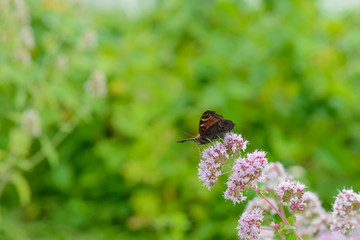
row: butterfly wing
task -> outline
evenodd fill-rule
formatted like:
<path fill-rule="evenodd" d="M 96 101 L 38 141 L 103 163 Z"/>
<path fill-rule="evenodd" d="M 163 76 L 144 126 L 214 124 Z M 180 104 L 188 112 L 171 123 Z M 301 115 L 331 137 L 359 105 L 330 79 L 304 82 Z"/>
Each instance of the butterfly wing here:
<path fill-rule="evenodd" d="M 200 119 L 199 128 L 199 133 L 196 137 L 188 139 L 184 139 L 177 142 L 182 143 L 188 141 L 192 141 L 196 142 L 200 144 L 206 144 L 213 141 L 215 139 L 222 137 L 224 137 L 226 133 L 231 131 L 234 127 L 235 124 L 230 120 L 223 119 L 223 116 L 218 114 L 214 111 L 212 111 L 208 110 L 203 113 Z"/>
<path fill-rule="evenodd" d="M 212 111 L 208 110 L 203 113 L 200 119 L 199 126 L 199 134 L 202 135 L 206 134 L 207 130 L 217 122 L 221 121 L 223 118 L 223 116 L 218 114 L 214 111 Z"/>
<path fill-rule="evenodd" d="M 209 140 L 213 140 L 218 138 L 220 137 L 224 137 L 226 133 L 231 131 L 234 128 L 235 124 L 230 120 L 228 120 L 224 119 L 217 122 L 216 122 L 209 127 L 202 136 L 209 139 Z"/>

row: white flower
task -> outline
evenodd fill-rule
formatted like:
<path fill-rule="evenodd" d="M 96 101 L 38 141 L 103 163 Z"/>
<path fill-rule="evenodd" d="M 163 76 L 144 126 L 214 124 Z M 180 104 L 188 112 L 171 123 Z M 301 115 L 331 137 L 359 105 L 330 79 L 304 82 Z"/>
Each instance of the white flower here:
<path fill-rule="evenodd" d="M 105 75 L 102 72 L 98 71 L 94 71 L 91 75 L 87 81 L 84 86 L 87 93 L 92 97 L 97 97 L 102 98 L 106 97 L 106 96 L 108 92 L 107 83 L 107 79 Z"/>
<path fill-rule="evenodd" d="M 98 43 L 97 38 L 97 33 L 96 31 L 92 29 L 87 29 L 83 34 L 81 40 L 81 47 L 86 50 L 90 49 L 88 50 L 94 49 L 96 48 Z"/>
<path fill-rule="evenodd" d="M 24 111 L 22 118 L 21 127 L 25 130 L 29 132 L 33 137 L 37 137 L 41 136 L 42 132 L 41 123 L 41 119 L 38 113 L 35 109 L 28 109 Z"/>

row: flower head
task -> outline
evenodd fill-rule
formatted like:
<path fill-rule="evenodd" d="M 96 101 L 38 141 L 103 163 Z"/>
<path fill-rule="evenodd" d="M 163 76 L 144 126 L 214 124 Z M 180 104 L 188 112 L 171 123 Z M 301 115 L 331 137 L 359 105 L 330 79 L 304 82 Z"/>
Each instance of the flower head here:
<path fill-rule="evenodd" d="M 225 146 L 220 142 L 218 141 L 203 150 L 202 153 L 202 157 L 203 159 L 207 159 L 211 158 L 216 160 L 217 162 L 221 162 L 228 159 L 229 156 L 228 155 Z"/>
<path fill-rule="evenodd" d="M 263 219 L 262 210 L 258 209 L 255 209 L 251 211 L 245 211 L 242 215 L 239 220 L 239 226 L 235 229 L 238 229 L 238 236 L 242 239 L 256 239 L 259 237 L 260 227 L 260 223 L 258 223 L 263 221 Z"/>
<path fill-rule="evenodd" d="M 245 151 L 246 147 L 246 146 L 248 143 L 248 141 L 246 139 L 244 142 L 244 140 L 240 134 L 232 133 L 231 132 L 226 134 L 224 139 L 223 142 L 223 143 L 227 149 L 229 155 L 234 155 L 232 156 L 239 155 L 241 152 L 241 150 Z"/>
<path fill-rule="evenodd" d="M 326 219 L 328 219 L 328 214 L 327 216 L 325 209 L 321 205 L 321 203 L 317 195 L 311 192 L 306 192 L 306 198 L 305 202 L 307 207 L 303 211 L 298 214 L 295 214 L 297 220 L 296 221 L 295 226 L 298 230 L 298 233 L 302 236 L 310 236 L 308 237 L 314 236 L 315 233 L 324 231 L 327 227 L 327 223 Z"/>
<path fill-rule="evenodd" d="M 279 183 L 283 180 L 287 179 L 291 179 L 291 176 L 288 175 L 285 170 L 283 166 L 280 162 L 270 162 L 266 167 L 264 170 L 265 179 L 264 181 L 264 185 L 262 189 L 269 192 L 274 190 L 274 188 L 278 186 Z"/>
<path fill-rule="evenodd" d="M 360 210 L 360 194 L 355 193 L 352 189 L 347 190 L 345 189 L 338 193 L 335 201 L 333 205 L 333 215 L 336 217 L 343 217 L 347 215 L 357 215 Z"/>
<path fill-rule="evenodd" d="M 55 67 L 59 70 L 65 70 L 68 66 L 68 56 L 65 54 L 60 54 L 56 57 L 55 62 Z"/>
<path fill-rule="evenodd" d="M 91 50 L 96 48 L 98 44 L 98 36 L 96 31 L 92 29 L 87 29 L 83 34 L 81 38 L 81 47 L 86 50 Z"/>
<path fill-rule="evenodd" d="M 321 233 L 317 235 L 315 239 L 318 240 L 345 240 L 346 238 L 341 233 L 337 232 L 324 231 L 322 232 Z"/>
<path fill-rule="evenodd" d="M 312 192 L 306 192 L 306 197 L 305 201 L 306 205 L 306 209 L 304 210 L 303 215 L 308 219 L 321 217 L 325 215 L 326 213 L 325 209 L 321 206 L 321 202 L 316 194 Z"/>
<path fill-rule="evenodd" d="M 23 114 L 22 119 L 21 125 L 23 129 L 30 133 L 30 135 L 34 137 L 38 137 L 41 136 L 42 132 L 41 123 L 41 119 L 39 113 L 34 109 L 26 109 Z"/>
<path fill-rule="evenodd" d="M 199 165 L 198 172 L 199 177 L 200 179 L 208 189 L 215 186 L 217 182 L 218 178 L 221 174 L 222 168 L 222 164 L 228 160 L 228 155 L 226 149 L 222 143 L 220 142 L 215 142 L 214 145 L 211 145 L 202 151 L 202 159 Z"/>
<path fill-rule="evenodd" d="M 288 206 L 291 210 L 296 211 L 302 211 L 306 205 L 305 201 L 307 197 L 304 191 L 305 185 L 298 182 L 294 182 L 289 180 L 283 180 L 278 186 L 276 192 L 277 194 L 280 198 L 283 204 L 283 205 Z"/>
<path fill-rule="evenodd" d="M 107 79 L 105 75 L 102 72 L 98 71 L 94 71 L 91 75 L 87 81 L 84 86 L 86 91 L 89 96 L 93 97 L 97 97 L 102 98 L 106 97 L 106 96 L 108 92 L 107 83 Z"/>
<path fill-rule="evenodd" d="M 352 189 L 347 190 L 345 189 L 338 193 L 335 201 L 333 205 L 333 210 L 332 215 L 333 217 L 330 223 L 330 230 L 334 231 L 338 231 L 344 234 L 354 229 L 357 222 L 356 216 L 360 210 L 360 194 L 355 193 Z"/>
<path fill-rule="evenodd" d="M 29 49 L 33 49 L 35 46 L 35 42 L 33 32 L 31 27 L 30 26 L 26 26 L 21 29 L 19 35 L 20 33 L 21 38 L 24 43 L 25 47 Z"/>
<path fill-rule="evenodd" d="M 330 230 L 334 232 L 338 232 L 342 234 L 346 234 L 352 232 L 354 229 L 357 223 L 357 221 L 355 217 L 351 216 L 346 216 L 342 217 L 333 217 L 330 221 Z"/>
<path fill-rule="evenodd" d="M 267 164 L 267 158 L 265 158 L 266 154 L 264 151 L 255 150 L 253 153 L 248 153 L 246 158 L 238 158 L 235 163 L 232 169 L 233 171 L 227 183 L 227 189 L 224 194 L 225 199 L 231 199 L 234 203 L 242 201 L 247 198 L 243 196 L 242 191 L 248 188 L 255 186 L 258 182 L 262 182 L 264 179 L 263 169 Z"/>
<path fill-rule="evenodd" d="M 271 221 L 270 226 L 271 226 L 275 229 L 273 230 L 276 231 L 280 229 L 281 228 L 281 224 L 272 222 Z"/>

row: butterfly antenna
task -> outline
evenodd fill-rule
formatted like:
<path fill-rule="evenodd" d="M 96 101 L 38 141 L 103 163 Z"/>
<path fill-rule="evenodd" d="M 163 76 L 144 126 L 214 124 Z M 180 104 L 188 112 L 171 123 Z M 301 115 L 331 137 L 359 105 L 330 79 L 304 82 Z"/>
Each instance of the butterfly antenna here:
<path fill-rule="evenodd" d="M 194 141 L 194 138 L 190 138 L 188 139 L 180 140 L 176 141 L 179 143 L 183 143 L 187 141 Z"/>
<path fill-rule="evenodd" d="M 183 131 L 183 135 L 184 134 L 188 136 L 194 138 L 195 136 L 191 134 L 187 133 Z"/>

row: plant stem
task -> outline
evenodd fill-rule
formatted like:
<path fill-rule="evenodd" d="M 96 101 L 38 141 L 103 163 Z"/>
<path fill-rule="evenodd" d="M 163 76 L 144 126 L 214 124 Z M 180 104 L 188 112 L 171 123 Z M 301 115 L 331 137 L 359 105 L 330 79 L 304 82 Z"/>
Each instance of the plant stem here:
<path fill-rule="evenodd" d="M 277 201 L 277 202 L 280 207 L 279 208 L 281 213 L 285 216 L 285 212 L 282 204 L 281 205 L 281 201 Z"/>
<path fill-rule="evenodd" d="M 293 225 L 292 223 L 293 227 L 295 223 L 295 216 L 294 218 L 295 210 L 292 211 Z"/>
<path fill-rule="evenodd" d="M 263 199 L 269 203 L 272 208 L 276 211 L 279 216 L 280 216 L 284 223 L 290 226 L 292 225 L 287 221 L 287 220 L 284 215 L 282 215 L 279 211 L 271 202 L 266 196 L 262 194 L 260 190 L 256 187 L 253 187 L 252 189 L 263 197 Z M 300 240 L 303 240 L 301 236 L 299 235 L 295 229 L 292 230 Z"/>
<path fill-rule="evenodd" d="M 231 168 L 229 169 L 233 169 L 232 168 L 231 166 L 227 164 L 227 165 L 224 166 Z"/>

